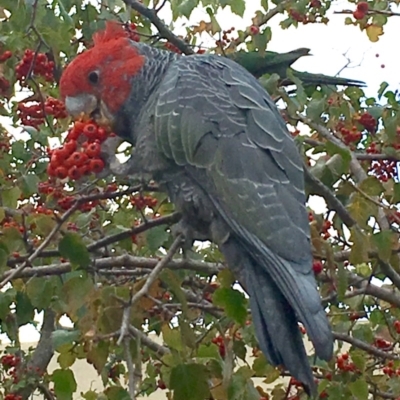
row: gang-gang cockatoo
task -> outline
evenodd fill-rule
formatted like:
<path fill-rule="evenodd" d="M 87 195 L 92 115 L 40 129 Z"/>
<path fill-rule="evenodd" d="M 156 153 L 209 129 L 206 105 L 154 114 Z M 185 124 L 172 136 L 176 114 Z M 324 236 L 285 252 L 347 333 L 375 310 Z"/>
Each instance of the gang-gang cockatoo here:
<path fill-rule="evenodd" d="M 109 21 L 105 30 L 94 34 L 94 47 L 78 55 L 66 68 L 60 82 L 61 93 L 69 113 L 74 116 L 89 115 L 96 120 L 107 121 L 117 135 L 132 143 L 134 147 L 130 162 L 132 175 L 151 177 L 163 187 L 183 216 L 181 226 L 189 239 L 209 239 L 218 245 L 228 265 L 249 295 L 253 322 L 261 350 L 272 364 L 284 366 L 293 376 L 303 383 L 308 393 L 315 393 L 316 388 L 297 322 L 303 323 L 319 357 L 327 361 L 331 358 L 333 345 L 332 332 L 320 299 L 313 272 L 308 215 L 305 206 L 302 160 L 278 110 L 268 94 L 253 76 L 234 61 L 214 55 L 183 56 L 130 40 L 122 26 Z"/>

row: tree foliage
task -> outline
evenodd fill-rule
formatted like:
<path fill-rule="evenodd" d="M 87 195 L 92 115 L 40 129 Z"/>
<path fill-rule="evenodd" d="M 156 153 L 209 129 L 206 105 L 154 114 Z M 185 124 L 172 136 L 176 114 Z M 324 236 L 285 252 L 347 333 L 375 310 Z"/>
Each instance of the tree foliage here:
<path fill-rule="evenodd" d="M 73 371 L 74 361 L 85 358 L 97 371 L 104 382 L 104 393 L 84 392 L 84 399 L 106 398 L 113 400 L 145 395 L 164 389 L 173 400 L 198 399 L 298 399 L 307 397 L 294 379 L 277 380 L 286 373 L 270 366 L 257 348 L 246 296 L 238 290 L 215 245 L 197 246 L 184 257 L 170 229 L 179 219 L 166 195 L 157 189 L 157 182 L 138 183 L 133 176 L 116 177 L 106 173 L 98 144 L 106 141 L 107 133 L 88 123 L 72 124 L 59 97 L 58 84 L 63 67 L 80 51 L 91 46 L 91 37 L 109 18 L 123 23 L 131 38 L 188 55 L 207 52 L 225 55 L 241 50 L 265 52 L 273 34 L 267 22 L 282 15 L 281 29 L 300 29 L 307 23 L 329 24 L 331 0 L 262 0 L 256 15 L 243 32 L 223 25 L 216 13 L 225 7 L 242 17 L 246 8 L 245 0 L 175 0 L 163 1 L 107 0 L 90 2 L 77 0 L 2 0 L 0 8 L 0 112 L 5 122 L 0 128 L 0 330 L 12 341 L 1 359 L 0 395 L 9 400 L 25 399 L 36 389 L 46 398 L 69 399 L 80 393 Z M 265 75 L 259 80 L 277 101 L 305 159 L 307 192 L 325 199 L 328 211 L 323 214 L 309 213 L 314 259 L 313 266 L 338 345 L 334 359 L 327 364 L 309 355 L 319 387 L 320 398 L 343 399 L 396 399 L 400 392 L 400 264 L 399 260 L 400 190 L 397 167 L 400 154 L 400 111 L 398 95 L 384 81 L 374 97 L 368 97 L 361 87 L 306 86 L 288 71 L 288 76 L 296 85 L 284 86 L 278 74 Z M 378 41 L 389 18 L 396 17 L 390 7 L 398 2 L 376 0 L 352 5 L 343 23 L 356 25 L 366 33 L 365 40 Z M 29 351 L 22 351 L 19 336 L 20 328 L 34 321 L 35 311 L 43 314 L 38 345 Z M 208 18 L 196 24 L 186 23 L 185 36 L 174 35 L 175 29 L 190 18 L 196 7 L 206 9 Z M 68 135 L 75 136 L 82 151 L 76 157 L 74 149 L 58 148 Z M 54 372 L 46 369 L 54 353 L 60 366 Z M 256 377 L 274 385 L 272 391 L 254 384 Z M 64 314 L 72 320 L 72 328 L 58 324 Z M 119 150 L 122 157 L 130 154 L 128 146 Z M 161 337 L 155 342 L 149 332 Z M 86 144 L 77 139 L 86 135 Z"/>

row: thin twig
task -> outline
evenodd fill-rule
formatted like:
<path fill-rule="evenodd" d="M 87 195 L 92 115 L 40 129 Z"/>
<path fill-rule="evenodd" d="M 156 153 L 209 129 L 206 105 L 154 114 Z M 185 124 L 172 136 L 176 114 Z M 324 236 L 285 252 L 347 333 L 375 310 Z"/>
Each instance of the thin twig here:
<path fill-rule="evenodd" d="M 144 5 L 136 0 L 123 0 L 125 4 L 133 9 L 148 19 L 157 29 L 159 33 L 160 37 L 167 39 L 171 43 L 179 49 L 183 54 L 188 55 L 194 54 L 194 52 L 190 45 L 189 45 L 183 40 L 176 36 L 165 24 L 157 15 L 157 11 L 149 8 Z"/>
<path fill-rule="evenodd" d="M 366 14 L 367 15 L 376 15 L 376 14 L 380 15 L 384 15 L 389 17 L 394 16 L 400 16 L 400 13 L 395 12 L 388 10 L 381 10 L 369 9 Z M 353 14 L 354 10 L 342 10 L 340 11 L 334 11 L 334 14 Z"/>
<path fill-rule="evenodd" d="M 182 235 L 178 235 L 175 239 L 173 243 L 167 253 L 156 265 L 147 278 L 146 281 L 140 290 L 133 296 L 131 301 L 131 305 L 133 305 L 142 297 L 147 294 L 151 286 L 156 280 L 162 269 L 166 267 L 167 265 L 172 259 L 175 254 L 179 249 L 182 244 L 183 239 Z"/>

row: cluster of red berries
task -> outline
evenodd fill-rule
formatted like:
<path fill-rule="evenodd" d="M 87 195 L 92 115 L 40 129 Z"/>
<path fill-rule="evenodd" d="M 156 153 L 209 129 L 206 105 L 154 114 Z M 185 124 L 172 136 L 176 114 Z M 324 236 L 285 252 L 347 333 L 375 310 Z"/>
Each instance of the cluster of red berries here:
<path fill-rule="evenodd" d="M 332 222 L 328 220 L 324 220 L 321 230 L 322 235 L 325 240 L 329 239 L 331 237 L 331 233 L 330 235 L 329 230 L 332 226 Z"/>
<path fill-rule="evenodd" d="M 382 350 L 388 350 L 392 347 L 392 343 L 382 338 L 378 337 L 377 336 L 374 340 L 373 345 L 378 348 Z"/>
<path fill-rule="evenodd" d="M 153 208 L 157 205 L 158 201 L 157 199 L 149 195 L 144 196 L 140 195 L 135 195 L 131 197 L 130 202 L 133 206 L 135 206 L 137 210 L 141 210 L 147 207 Z"/>
<path fill-rule="evenodd" d="M 320 9 L 322 5 L 319 0 L 310 0 L 309 7 L 306 14 L 292 8 L 288 10 L 289 17 L 295 21 L 301 23 L 305 25 L 309 23 L 319 22 L 326 23 L 329 21 L 326 17 L 322 16 L 320 12 Z"/>
<path fill-rule="evenodd" d="M 82 177 L 92 173 L 97 174 L 103 170 L 105 165 L 103 160 L 100 158 L 101 148 L 101 143 L 105 141 L 108 135 L 105 129 L 97 125 L 93 122 L 88 122 L 76 121 L 73 127 L 69 130 L 64 144 L 60 149 L 49 150 L 50 162 L 47 169 L 48 175 L 59 179 L 64 179 L 68 177 L 71 180 L 78 180 Z"/>
<path fill-rule="evenodd" d="M 43 53 L 35 53 L 32 49 L 27 49 L 24 53 L 22 60 L 18 63 L 15 69 L 17 79 L 22 83 L 24 83 L 28 77 L 29 74 L 32 74 L 36 76 L 42 76 L 48 83 L 54 80 L 53 74 L 55 65 L 53 61 L 49 61 L 47 56 Z"/>
<path fill-rule="evenodd" d="M 0 63 L 7 61 L 8 59 L 12 57 L 13 54 L 12 53 L 10 50 L 8 50 L 4 51 L 1 55 L 0 53 Z"/>
<path fill-rule="evenodd" d="M 13 368 L 19 366 L 21 361 L 20 357 L 16 356 L 12 354 L 7 354 L 3 356 L 2 356 L 0 360 L 0 362 L 4 368 L 8 369 L 9 368 Z"/>
<path fill-rule="evenodd" d="M 352 143 L 356 143 L 359 142 L 362 137 L 361 133 L 356 126 L 352 126 L 351 130 L 344 127 L 340 127 L 340 132 L 342 135 L 342 139 L 345 144 L 348 145 Z"/>
<path fill-rule="evenodd" d="M 136 42 L 140 42 L 141 38 L 140 39 L 140 35 L 137 30 L 137 25 L 134 23 L 130 23 L 125 25 L 125 28 L 128 33 L 128 37 L 132 40 Z"/>
<path fill-rule="evenodd" d="M 383 182 L 387 182 L 390 178 L 393 178 L 398 176 L 397 167 L 397 161 L 387 160 L 373 160 L 371 164 L 370 171 L 371 171 L 376 175 L 379 180 Z"/>
<path fill-rule="evenodd" d="M 45 182 L 40 182 L 38 186 L 38 192 L 41 194 L 51 195 L 56 200 L 59 207 L 63 210 L 68 210 L 75 204 L 76 198 L 64 192 L 61 186 L 56 186 L 51 179 Z M 91 210 L 99 205 L 99 200 L 94 200 L 83 203 L 79 206 L 79 211 L 87 212 Z M 45 214 L 50 215 L 54 213 L 54 211 L 44 206 L 38 205 L 36 208 L 36 212 Z"/>
<path fill-rule="evenodd" d="M 224 358 L 226 354 L 226 351 L 224 337 L 220 335 L 216 337 L 215 336 L 212 340 L 212 343 L 216 344 L 218 347 L 219 353 L 222 358 Z"/>
<path fill-rule="evenodd" d="M 358 117 L 357 118 L 358 123 L 360 123 L 367 131 L 371 133 L 375 132 L 377 126 L 377 122 L 375 118 L 370 114 L 367 112 L 365 112 Z"/>
<path fill-rule="evenodd" d="M 3 228 L 4 229 L 10 228 L 14 228 L 18 230 L 21 234 L 25 232 L 25 228 L 17 222 L 13 220 L 12 220 L 8 217 L 7 217 L 3 219 L 0 224 Z"/>
<path fill-rule="evenodd" d="M 369 8 L 369 6 L 367 2 L 363 1 L 358 3 L 356 9 L 353 13 L 353 17 L 357 20 L 362 20 L 367 15 Z"/>
<path fill-rule="evenodd" d="M 58 119 L 66 118 L 67 114 L 64 103 L 57 99 L 50 97 L 49 96 L 43 104 L 39 102 L 29 102 L 32 104 L 29 104 L 22 102 L 18 104 L 17 110 L 17 114 L 20 119 L 22 124 L 27 126 L 31 126 L 37 129 L 45 122 L 45 115 L 52 116 Z"/>
<path fill-rule="evenodd" d="M 7 394 L 4 398 L 4 400 L 22 400 L 22 396 L 12 393 Z"/>
<path fill-rule="evenodd" d="M 56 200 L 59 207 L 64 211 L 70 209 L 74 204 L 76 200 L 74 196 L 67 194 L 63 191 L 61 187 L 55 186 L 51 179 L 45 182 L 40 182 L 38 186 L 38 192 L 41 194 L 50 195 Z M 94 200 L 83 203 L 79 206 L 79 210 L 83 212 L 87 212 L 95 208 L 99 204 L 99 200 Z M 43 207 L 43 213 L 48 214 L 53 213 L 53 211 Z"/>
<path fill-rule="evenodd" d="M 396 320 L 393 324 L 393 326 L 397 334 L 400 334 L 400 320 Z"/>
<path fill-rule="evenodd" d="M 351 361 L 348 353 L 344 353 L 338 356 L 337 355 L 336 364 L 338 369 L 342 371 L 349 372 L 356 372 L 357 368 L 353 362 Z"/>
<path fill-rule="evenodd" d="M 12 354 L 5 354 L 0 360 L 0 362 L 5 370 L 6 370 L 8 374 L 12 379 L 13 383 L 18 383 L 19 381 L 18 372 L 17 374 L 17 369 L 21 363 L 21 359 L 17 356 Z"/>
<path fill-rule="evenodd" d="M 391 359 L 385 366 L 382 370 L 383 373 L 391 378 L 392 377 L 396 376 L 400 377 L 400 368 L 394 368 L 394 363 Z"/>
<path fill-rule="evenodd" d="M 369 154 L 379 154 L 380 152 L 380 151 L 377 147 L 377 143 L 375 142 L 371 142 L 369 146 L 366 149 L 366 153 Z"/>
<path fill-rule="evenodd" d="M 223 29 L 221 38 L 215 41 L 215 45 L 220 48 L 224 48 L 225 47 L 231 42 L 235 42 L 236 39 L 232 37 L 232 33 L 235 32 L 235 27 L 231 27 L 230 29 L 224 30 Z M 252 25 L 248 30 L 249 34 L 254 35 L 259 33 L 259 27 L 254 25 Z"/>

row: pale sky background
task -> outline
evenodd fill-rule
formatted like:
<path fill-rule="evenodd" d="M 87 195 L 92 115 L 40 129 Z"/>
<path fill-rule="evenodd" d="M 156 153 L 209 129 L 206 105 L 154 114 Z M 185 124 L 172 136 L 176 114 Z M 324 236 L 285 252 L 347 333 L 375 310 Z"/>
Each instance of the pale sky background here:
<path fill-rule="evenodd" d="M 317 24 L 301 25 L 297 30 L 293 27 L 283 31 L 279 27 L 279 22 L 282 18 L 278 16 L 270 21 L 273 37 L 267 50 L 282 52 L 290 51 L 302 47 L 310 48 L 313 56 L 303 57 L 292 66 L 297 70 L 334 75 L 347 63 L 346 55 L 352 62 L 351 66 L 347 68 L 340 75 L 344 77 L 361 80 L 367 82 L 366 95 L 375 95 L 382 81 L 387 81 L 390 85 L 390 89 L 394 91 L 400 87 L 399 61 L 397 49 L 397 43 L 400 32 L 400 17 L 391 17 L 388 23 L 384 28 L 384 34 L 376 44 L 370 42 L 365 32 L 361 32 L 358 27 L 344 25 L 344 21 L 347 15 L 339 14 L 333 14 L 333 11 L 340 11 L 346 9 L 353 9 L 355 6 L 344 1 L 336 1 L 333 5 L 329 15 L 330 21 L 328 25 Z M 243 19 L 231 13 L 228 8 L 217 15 L 217 19 L 223 30 L 234 26 L 238 29 L 244 29 L 251 24 L 251 19 L 254 15 L 255 10 L 260 9 L 260 1 L 251 0 L 247 2 L 247 9 Z M 20 338 L 22 342 L 32 342 L 38 340 L 39 336 L 35 328 L 31 326 L 22 327 Z M 193 13 L 190 22 L 192 24 L 197 24 L 203 19 L 208 21 L 208 16 L 204 10 L 198 9 Z M 324 212 L 324 205 L 319 201 L 313 201 L 312 206 L 319 212 Z M 165 9 L 161 17 L 168 21 L 168 13 Z M 186 22 L 182 20 L 177 25 L 184 26 Z M 0 335 L 0 339 L 5 342 L 5 335 Z M 392 11 L 400 11 L 393 7 Z M 1 119 L 1 123 L 7 122 Z M 42 319 L 38 315 L 37 320 Z M 174 32 L 179 33 L 180 29 Z M 183 27 L 181 32 L 185 32 Z M 384 64 L 385 68 L 380 67 Z"/>

